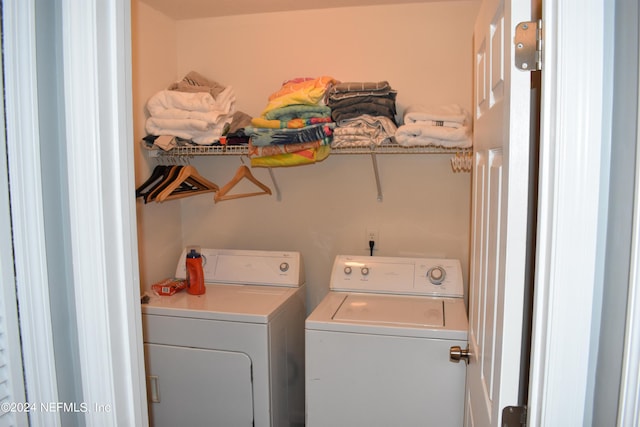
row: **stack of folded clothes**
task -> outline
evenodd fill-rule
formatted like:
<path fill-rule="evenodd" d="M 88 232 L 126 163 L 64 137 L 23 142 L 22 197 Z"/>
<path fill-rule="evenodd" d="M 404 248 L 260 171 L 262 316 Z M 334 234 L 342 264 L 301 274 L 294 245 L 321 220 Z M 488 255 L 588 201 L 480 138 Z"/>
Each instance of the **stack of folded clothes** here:
<path fill-rule="evenodd" d="M 331 147 L 363 146 L 380 145 L 385 142 L 391 140 L 397 128 L 395 119 L 396 111 L 396 97 L 397 93 L 386 80 L 378 82 L 345 82 L 334 85 L 327 94 L 327 104 L 331 109 L 332 117 L 337 125 Z"/>
<path fill-rule="evenodd" d="M 218 142 L 221 136 L 231 131 L 240 129 L 249 124 L 250 116 L 235 110 L 235 95 L 232 86 L 226 87 L 216 82 L 207 79 L 196 72 L 192 71 L 180 81 L 171 85 L 165 90 L 159 91 L 150 98 L 147 103 L 148 117 L 145 125 L 148 135 L 157 137 L 163 135 L 175 137 L 200 145 L 208 145 Z"/>
<path fill-rule="evenodd" d="M 472 146 L 471 131 L 471 121 L 469 113 L 457 104 L 429 108 L 419 105 L 409 106 L 404 113 L 404 124 L 398 127 L 395 137 L 397 143 L 404 146 L 436 146 L 448 148 L 468 148 Z"/>
<path fill-rule="evenodd" d="M 331 111 L 324 101 L 327 90 L 337 83 L 333 77 L 324 76 L 317 78 L 297 78 L 284 82 L 280 89 L 269 96 L 268 104 L 259 117 L 251 118 L 251 125 L 243 129 L 250 138 L 249 151 L 252 166 L 291 166 L 312 163 L 322 160 L 328 156 L 335 125 L 331 117 Z"/>

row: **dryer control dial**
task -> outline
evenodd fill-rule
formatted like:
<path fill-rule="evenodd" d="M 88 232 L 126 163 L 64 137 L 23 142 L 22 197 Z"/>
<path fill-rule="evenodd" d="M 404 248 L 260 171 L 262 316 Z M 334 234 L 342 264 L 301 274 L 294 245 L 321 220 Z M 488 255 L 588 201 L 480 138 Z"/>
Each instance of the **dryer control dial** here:
<path fill-rule="evenodd" d="M 429 269 L 427 273 L 427 277 L 431 283 L 435 285 L 439 285 L 442 284 L 446 276 L 446 272 L 443 267 L 437 266 Z"/>
<path fill-rule="evenodd" d="M 365 266 L 361 268 L 361 273 L 363 276 L 367 276 L 368 275 L 370 270 L 368 269 L 370 268 Z"/>
<path fill-rule="evenodd" d="M 290 266 L 288 262 L 282 262 L 279 267 L 281 272 L 285 272 L 289 270 Z"/>
<path fill-rule="evenodd" d="M 352 268 L 349 266 L 345 266 L 344 268 L 344 272 L 346 275 L 350 275 L 352 272 Z"/>

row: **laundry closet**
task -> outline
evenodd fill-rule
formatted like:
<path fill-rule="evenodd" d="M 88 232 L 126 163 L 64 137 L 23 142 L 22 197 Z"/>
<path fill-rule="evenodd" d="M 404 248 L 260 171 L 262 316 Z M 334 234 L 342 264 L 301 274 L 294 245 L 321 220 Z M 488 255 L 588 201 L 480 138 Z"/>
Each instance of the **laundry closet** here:
<path fill-rule="evenodd" d="M 390 1 L 385 4 L 306 10 L 279 11 L 229 16 L 205 16 L 198 12 L 176 17 L 163 9 L 161 0 L 132 0 L 133 97 L 136 186 L 148 178 L 155 166 L 163 161 L 139 143 L 145 135 L 146 103 L 149 98 L 192 71 L 233 88 L 236 97 L 235 108 L 255 118 L 267 105 L 267 98 L 287 80 L 299 77 L 331 76 L 338 81 L 387 82 L 397 91 L 398 120 L 408 105 L 419 104 L 430 106 L 457 104 L 470 111 L 473 97 L 473 25 L 481 2 L 474 0 L 407 3 Z M 461 262 L 465 283 L 468 287 L 471 198 L 471 174 L 452 170 L 451 153 L 345 154 L 334 152 L 316 164 L 268 169 L 260 167 L 251 168 L 254 176 L 273 190 L 273 194 L 216 202 L 211 192 L 158 203 L 137 201 L 137 220 L 141 292 L 174 273 L 177 260 L 187 245 L 215 248 L 299 251 L 302 255 L 306 278 L 306 307 L 310 313 L 327 292 L 332 262 L 337 254 L 368 255 L 368 230 L 378 233 L 373 255 L 458 258 Z M 246 155 L 208 155 L 178 159 L 195 167 L 202 176 L 222 187 L 242 164 L 251 165 Z"/>

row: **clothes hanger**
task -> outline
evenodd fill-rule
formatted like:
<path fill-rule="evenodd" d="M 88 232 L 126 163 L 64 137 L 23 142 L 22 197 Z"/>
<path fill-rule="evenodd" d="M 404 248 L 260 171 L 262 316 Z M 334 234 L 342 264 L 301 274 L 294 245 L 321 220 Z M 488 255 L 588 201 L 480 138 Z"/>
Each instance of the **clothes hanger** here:
<path fill-rule="evenodd" d="M 151 201 L 159 201 L 158 196 L 169 186 L 175 184 L 180 174 L 183 170 L 184 166 L 180 165 L 175 165 L 171 166 L 167 166 L 161 179 L 150 189 L 143 194 L 145 204 Z M 185 197 L 190 191 L 192 193 L 196 190 L 202 189 L 203 184 L 193 183 L 189 181 L 182 180 L 177 184 L 179 188 L 174 188 L 173 193 L 184 193 Z"/>
<path fill-rule="evenodd" d="M 175 183 L 168 187 L 156 197 L 156 201 L 161 202 L 167 200 L 171 200 L 209 192 L 215 192 L 219 191 L 219 187 L 214 183 L 201 176 L 193 166 L 185 166 L 180 174 L 176 179 L 176 181 L 180 182 L 178 186 L 172 190 L 170 187 L 175 187 Z"/>
<path fill-rule="evenodd" d="M 197 194 L 212 192 L 216 192 L 220 189 L 216 184 L 208 180 L 199 174 L 195 167 L 188 165 L 182 167 L 178 175 L 159 193 L 155 197 L 155 201 L 160 202 L 185 197 Z"/>
<path fill-rule="evenodd" d="M 156 196 L 161 193 L 164 189 L 172 183 L 178 175 L 183 167 L 184 166 L 178 165 L 174 165 L 172 166 L 168 166 L 164 173 L 164 178 L 160 181 L 151 189 L 144 196 L 144 202 L 147 203 L 151 201 L 155 200 Z"/>
<path fill-rule="evenodd" d="M 242 164 L 236 172 L 235 176 L 216 193 L 214 199 L 216 202 L 238 198 L 249 197 L 267 194 L 271 195 L 272 193 L 270 188 L 255 178 L 248 167 L 246 165 Z M 247 179 L 263 190 L 258 192 L 245 193 L 227 194 L 236 184 L 243 179 Z"/>
<path fill-rule="evenodd" d="M 164 179 L 169 168 L 169 166 L 165 165 L 156 165 L 151 174 L 147 180 L 138 187 L 135 191 L 136 198 L 143 197 L 147 194 L 152 191 L 154 187 L 160 183 Z"/>

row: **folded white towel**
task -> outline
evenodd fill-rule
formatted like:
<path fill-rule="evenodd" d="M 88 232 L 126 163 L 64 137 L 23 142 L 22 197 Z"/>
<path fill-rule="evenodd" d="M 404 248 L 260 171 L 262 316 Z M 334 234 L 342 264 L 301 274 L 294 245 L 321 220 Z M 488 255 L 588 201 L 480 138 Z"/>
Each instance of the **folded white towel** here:
<path fill-rule="evenodd" d="M 192 93 L 164 90 L 162 90 L 153 95 L 147 102 L 147 108 L 150 114 L 154 116 L 167 109 L 179 109 L 187 111 L 192 111 L 207 112 L 213 109 L 215 102 L 214 98 L 207 92 L 200 92 Z"/>
<path fill-rule="evenodd" d="M 205 112 L 199 111 L 191 111 L 173 108 L 161 110 L 150 116 L 156 119 L 164 119 L 168 120 L 172 119 L 176 120 L 191 119 L 208 123 L 215 124 L 220 118 L 229 114 L 229 111 L 209 111 Z"/>
<path fill-rule="evenodd" d="M 188 132 L 193 131 L 201 132 L 213 129 L 215 125 L 214 123 L 201 120 L 184 118 L 186 119 L 161 118 L 151 116 L 146 121 L 147 132 L 154 135 L 166 134 L 168 133 L 157 133 L 151 132 L 166 129 L 179 130 Z"/>
<path fill-rule="evenodd" d="M 235 96 L 231 87 L 229 86 L 219 94 L 218 98 L 214 99 L 209 92 L 194 92 L 196 93 L 167 90 L 159 91 L 150 98 L 147 103 L 147 108 L 151 116 L 167 117 L 166 110 L 181 110 L 193 112 L 221 112 L 225 114 L 232 113 Z"/>
<path fill-rule="evenodd" d="M 407 107 L 403 114 L 404 124 L 409 124 L 423 122 L 440 126 L 455 127 L 470 126 L 470 116 L 468 112 L 458 105 L 454 104 L 436 107 L 426 107 L 416 104 Z"/>
<path fill-rule="evenodd" d="M 198 144 L 210 144 L 218 140 L 222 134 L 225 126 L 233 120 L 235 97 L 233 89 L 229 86 L 219 93 L 216 99 L 208 92 L 184 92 L 169 90 L 160 91 L 150 98 L 146 105 L 150 115 L 146 121 L 145 126 L 147 133 L 153 135 L 169 135 L 191 140 Z"/>
<path fill-rule="evenodd" d="M 150 117 L 146 121 L 145 125 L 147 133 L 153 135 L 169 135 L 193 141 L 194 143 L 203 145 L 212 143 L 218 140 L 222 134 L 226 124 L 231 122 L 233 116 L 224 116 L 224 118 L 215 124 L 193 119 L 166 119 Z"/>
<path fill-rule="evenodd" d="M 400 126 L 396 132 L 395 137 L 397 144 L 405 146 L 438 146 L 450 148 L 467 148 L 472 146 L 472 142 L 469 128 L 465 126 L 458 128 L 447 128 L 439 126 L 432 126 L 413 123 Z"/>

